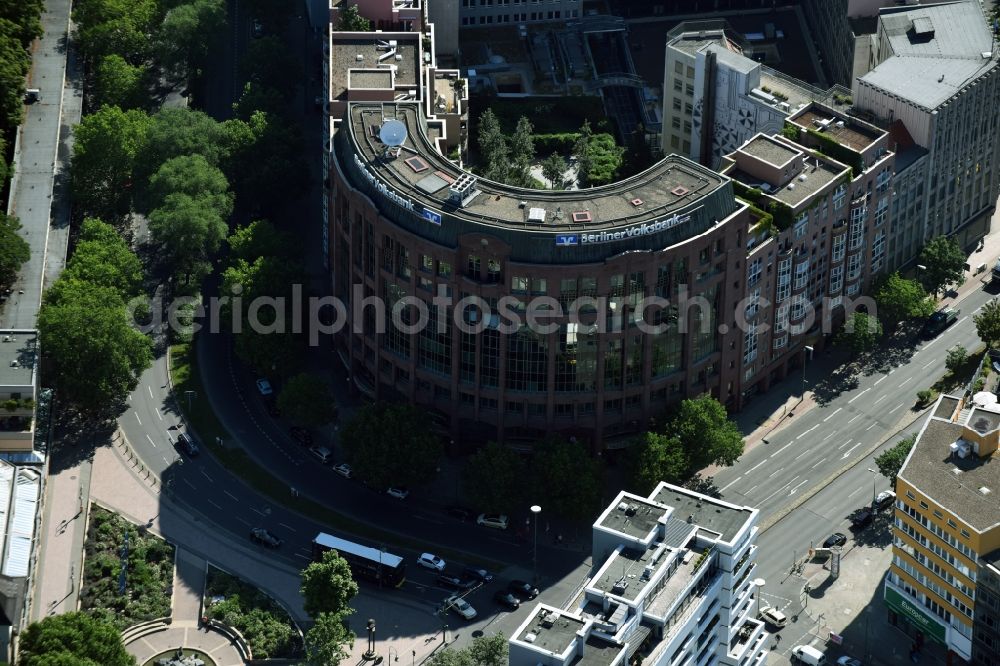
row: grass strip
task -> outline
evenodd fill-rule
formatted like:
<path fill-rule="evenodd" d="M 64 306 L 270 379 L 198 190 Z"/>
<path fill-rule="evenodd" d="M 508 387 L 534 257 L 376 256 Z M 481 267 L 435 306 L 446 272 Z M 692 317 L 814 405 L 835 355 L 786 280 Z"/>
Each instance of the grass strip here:
<path fill-rule="evenodd" d="M 426 542 L 374 527 L 369 524 L 348 517 L 320 503 L 301 495 L 292 497 L 288 486 L 254 461 L 241 449 L 235 449 L 220 445 L 218 441 L 234 441 L 221 423 L 206 399 L 193 400 L 189 406 L 183 398 L 188 390 L 201 398 L 207 395 L 202 383 L 193 341 L 170 345 L 169 364 L 174 395 L 179 408 L 200 440 L 226 469 L 241 479 L 256 492 L 278 504 L 325 525 L 338 534 L 353 538 L 361 538 L 377 543 L 397 546 L 419 552 L 431 551 L 447 559 L 469 562 L 496 571 L 506 566 L 499 562 L 483 559 L 473 554 L 443 548 L 438 544 Z"/>

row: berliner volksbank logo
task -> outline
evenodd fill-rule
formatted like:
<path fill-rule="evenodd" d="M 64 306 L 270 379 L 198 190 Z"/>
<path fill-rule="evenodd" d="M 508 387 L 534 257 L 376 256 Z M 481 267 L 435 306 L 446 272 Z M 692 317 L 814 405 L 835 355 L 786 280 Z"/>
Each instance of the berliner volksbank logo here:
<path fill-rule="evenodd" d="M 579 234 L 566 234 L 564 235 L 557 235 L 555 241 L 556 246 L 573 246 L 579 244 Z"/>
<path fill-rule="evenodd" d="M 675 214 L 669 217 L 649 223 L 644 223 L 616 231 L 602 231 L 594 233 L 572 234 L 555 235 L 555 245 L 562 247 L 582 245 L 589 245 L 619 241 L 653 234 L 667 230 L 691 220 L 693 211 L 685 215 Z"/>

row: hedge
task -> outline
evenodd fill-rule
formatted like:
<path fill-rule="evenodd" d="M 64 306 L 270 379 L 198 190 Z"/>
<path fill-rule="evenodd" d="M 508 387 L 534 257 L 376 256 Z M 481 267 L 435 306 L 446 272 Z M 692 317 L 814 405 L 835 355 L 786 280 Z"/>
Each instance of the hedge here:
<path fill-rule="evenodd" d="M 815 139 L 818 144 L 818 149 L 821 153 L 830 157 L 852 168 L 854 174 L 859 174 L 863 172 L 863 163 L 862 156 L 855 151 L 841 145 L 832 138 L 825 134 L 811 128 L 807 128 L 808 135 Z"/>
<path fill-rule="evenodd" d="M 542 156 L 547 156 L 554 152 L 562 154 L 568 154 L 572 153 L 575 141 L 579 138 L 580 134 L 577 132 L 567 132 L 563 133 L 543 134 L 536 134 L 532 136 L 534 147 L 537 155 Z"/>

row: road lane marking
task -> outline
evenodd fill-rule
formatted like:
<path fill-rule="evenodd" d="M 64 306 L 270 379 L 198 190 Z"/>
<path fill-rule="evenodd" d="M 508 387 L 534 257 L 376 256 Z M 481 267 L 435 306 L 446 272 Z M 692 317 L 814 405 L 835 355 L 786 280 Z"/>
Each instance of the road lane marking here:
<path fill-rule="evenodd" d="M 152 386 L 147 385 L 147 389 L 149 393 L 151 399 L 155 399 L 152 392 L 151 387 Z"/>
<path fill-rule="evenodd" d="M 850 444 L 853 440 L 854 439 L 849 439 L 848 441 L 843 444 L 837 447 L 839 449 L 837 450 L 842 449 Z"/>
<path fill-rule="evenodd" d="M 312 557 L 300 554 L 301 553 L 294 553 L 295 556 L 303 559 L 307 561 L 312 561 Z"/>
<path fill-rule="evenodd" d="M 262 516 L 266 515 L 265 512 L 259 510 L 253 507 L 249 507 L 258 514 Z"/>
<path fill-rule="evenodd" d="M 874 382 L 873 386 L 877 386 L 880 383 L 885 380 L 887 376 L 884 376 Z"/>
<path fill-rule="evenodd" d="M 183 478 L 184 482 L 192 488 L 194 489 L 196 488 L 192 482 L 186 478 Z"/>
<path fill-rule="evenodd" d="M 156 412 L 157 415 L 160 420 L 162 421 L 163 419 L 162 415 L 159 409 Z"/>
<path fill-rule="evenodd" d="M 151 443 L 154 448 L 156 448 L 156 444 L 155 443 L 148 433 L 144 436 L 146 436 L 147 440 Z"/>
<path fill-rule="evenodd" d="M 247 521 L 241 517 L 237 516 L 236 515 L 236 519 L 247 526 L 249 526 L 252 524 L 248 521 Z"/>
<path fill-rule="evenodd" d="M 973 311 L 973 314 L 976 314 L 980 312 L 984 306 L 982 305 L 981 305 Z"/>
<path fill-rule="evenodd" d="M 431 518 L 418 514 L 414 514 L 412 517 L 419 520 L 433 524 L 442 525 L 445 523 L 443 521 L 435 520 Z"/>
<path fill-rule="evenodd" d="M 837 433 L 837 431 L 835 430 L 831 432 L 819 443 L 822 443 L 833 436 L 833 435 Z"/>
<path fill-rule="evenodd" d="M 824 423 L 841 411 L 842 411 L 842 407 L 838 407 L 836 410 L 825 418 L 823 420 Z"/>
<path fill-rule="evenodd" d="M 772 458 L 778 455 L 793 444 L 793 442 L 788 442 L 785 446 L 781 448 L 770 456 Z"/>
<path fill-rule="evenodd" d="M 849 457 L 852 452 L 862 444 L 863 443 L 859 442 L 849 449 L 843 454 L 843 458 L 845 459 Z"/>
<path fill-rule="evenodd" d="M 796 476 L 773 493 L 759 503 L 766 503 L 766 502 L 785 490 L 787 488 L 799 477 Z"/>
<path fill-rule="evenodd" d="M 890 414 L 893 413 L 898 410 L 904 406 L 904 403 L 901 403 L 898 405 L 889 412 Z"/>
<path fill-rule="evenodd" d="M 874 401 L 873 406 L 878 404 L 880 402 L 888 397 L 887 395 L 883 395 L 876 400 Z"/>
<path fill-rule="evenodd" d="M 239 498 L 238 498 L 234 495 L 228 491 L 224 491 L 225 494 L 235 501 L 239 502 Z"/>
<path fill-rule="evenodd" d="M 134 414 L 140 426 L 142 426 L 142 423 L 140 418 L 137 412 L 134 411 Z"/>
<path fill-rule="evenodd" d="M 801 486 L 808 482 L 808 479 L 806 479 L 801 482 L 795 486 L 789 491 L 789 495 L 793 495 Z"/>
<path fill-rule="evenodd" d="M 720 487 L 720 492 L 725 490 L 743 478 L 742 474 L 735 479 L 721 488 Z"/>
<path fill-rule="evenodd" d="M 853 403 L 853 402 L 859 398 L 871 389 L 871 387 L 865 389 L 853 398 L 848 401 L 849 404 Z"/>
<path fill-rule="evenodd" d="M 213 501 L 209 499 L 208 498 L 207 502 L 215 507 L 219 510 L 221 511 L 222 507 Z"/>
<path fill-rule="evenodd" d="M 814 469 L 818 466 L 822 464 L 826 461 L 825 457 L 819 461 L 812 466 L 811 465 L 810 469 Z"/>
<path fill-rule="evenodd" d="M 766 464 L 767 460 L 764 460 L 759 463 L 753 467 L 748 470 L 747 474 L 754 471 L 755 470 L 765 464 Z"/>
<path fill-rule="evenodd" d="M 927 349 L 941 339 L 942 338 L 938 337 L 933 340 L 925 345 L 921 350 L 922 351 Z"/>
<path fill-rule="evenodd" d="M 203 468 L 199 470 L 203 476 L 211 482 L 212 480 L 211 478 Z"/>
<path fill-rule="evenodd" d="M 819 427 L 819 424 L 815 425 L 796 437 L 796 442 L 799 438 L 800 439 L 814 430 Z"/>
<path fill-rule="evenodd" d="M 865 433 L 866 432 L 873 428 L 877 425 L 877 422 L 873 423 L 872 423 L 869 427 L 865 429 Z"/>
<path fill-rule="evenodd" d="M 861 491 L 867 489 L 867 486 L 864 486 L 864 487 L 856 489 L 848 495 L 848 499 L 849 498 Z"/>
<path fill-rule="evenodd" d="M 908 383 L 913 380 L 913 377 L 909 377 L 898 385 L 899 388 L 901 388 Z"/>
<path fill-rule="evenodd" d="M 849 419 L 848 424 L 850 424 L 852 423 L 863 416 L 863 414 L 858 414 L 850 420 Z"/>
<path fill-rule="evenodd" d="M 926 369 L 937 362 L 937 360 L 936 359 L 929 362 L 922 366 L 922 369 Z"/>
<path fill-rule="evenodd" d="M 813 452 L 807 449 L 793 459 L 793 461 L 795 461 L 802 457 L 811 453 Z"/>
<path fill-rule="evenodd" d="M 780 469 L 776 470 L 771 474 L 766 478 L 771 478 L 783 470 L 783 468 L 778 468 Z"/>
<path fill-rule="evenodd" d="M 956 327 L 960 325 L 967 319 L 968 319 L 968 315 L 966 315 L 966 316 L 958 320 L 955 325 Z"/>
<path fill-rule="evenodd" d="M 278 524 L 282 527 L 290 531 L 295 532 L 296 530 L 292 527 L 286 524 L 279 522 Z"/>

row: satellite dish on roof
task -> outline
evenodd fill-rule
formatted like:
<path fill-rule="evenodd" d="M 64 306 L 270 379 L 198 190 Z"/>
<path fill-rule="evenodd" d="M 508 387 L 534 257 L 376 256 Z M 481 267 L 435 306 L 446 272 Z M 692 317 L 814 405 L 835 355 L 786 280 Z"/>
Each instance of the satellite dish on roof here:
<path fill-rule="evenodd" d="M 388 147 L 397 147 L 402 145 L 405 141 L 407 137 L 407 130 L 404 123 L 395 119 L 385 120 L 379 131 L 379 137 L 381 142 Z"/>

